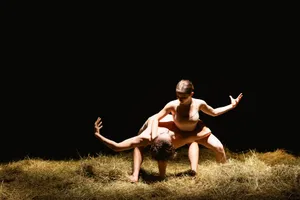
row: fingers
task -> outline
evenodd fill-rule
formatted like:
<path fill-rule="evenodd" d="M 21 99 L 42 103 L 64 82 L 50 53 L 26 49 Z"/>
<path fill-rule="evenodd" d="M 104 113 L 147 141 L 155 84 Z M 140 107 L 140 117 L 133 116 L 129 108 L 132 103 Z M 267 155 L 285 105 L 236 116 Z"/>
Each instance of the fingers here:
<path fill-rule="evenodd" d="M 237 102 L 239 102 L 243 96 L 243 94 L 241 92 L 237 98 Z"/>
<path fill-rule="evenodd" d="M 238 97 L 238 99 L 240 99 L 244 96 L 243 95 L 241 92 Z"/>
<path fill-rule="evenodd" d="M 99 117 L 98 117 L 95 123 L 95 124 L 99 124 L 97 123 L 101 122 L 101 118 Z"/>
<path fill-rule="evenodd" d="M 99 123 L 100 120 L 101 122 L 101 118 L 99 117 L 98 117 L 94 124 L 95 124 L 95 125 Z"/>
<path fill-rule="evenodd" d="M 241 101 L 240 100 L 243 96 L 243 94 L 241 92 L 235 100 L 230 94 L 229 96 L 231 100 L 239 102 L 237 101 Z"/>
<path fill-rule="evenodd" d="M 101 129 L 103 127 L 102 122 L 100 117 L 99 116 L 94 124 L 96 128 L 97 127 Z"/>

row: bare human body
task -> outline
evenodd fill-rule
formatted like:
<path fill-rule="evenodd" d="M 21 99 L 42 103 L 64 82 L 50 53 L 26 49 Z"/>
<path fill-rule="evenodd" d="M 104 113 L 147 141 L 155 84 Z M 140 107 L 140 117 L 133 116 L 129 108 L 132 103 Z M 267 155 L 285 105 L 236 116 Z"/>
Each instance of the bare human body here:
<path fill-rule="evenodd" d="M 175 148 L 178 148 L 186 144 L 191 144 L 189 148 L 189 157 L 191 164 L 191 169 L 196 173 L 198 168 L 199 150 L 198 143 L 214 151 L 216 156 L 216 161 L 220 163 L 226 163 L 226 156 L 224 148 L 221 142 L 212 134 L 210 129 L 204 125 L 202 121 L 199 118 L 199 110 L 211 116 L 218 116 L 236 107 L 242 97 L 242 93 L 234 100 L 230 95 L 231 104 L 217 108 L 213 108 L 207 104 L 204 100 L 193 98 L 194 90 L 193 84 L 188 80 L 181 80 L 176 87 L 176 91 L 177 99 L 169 102 L 165 106 L 159 113 L 149 118 L 139 132 L 137 136 L 130 138 L 119 143 L 110 140 L 102 136 L 99 131 L 102 126 L 100 125 L 101 119 L 95 122 L 95 127 L 98 127 L 99 134 L 95 132 L 96 137 L 103 141 L 107 146 L 116 151 L 121 151 L 134 148 L 133 157 L 133 172 L 131 178 L 131 182 L 137 182 L 141 165 L 143 160 L 143 155 L 142 151 L 144 147 L 152 143 L 155 138 L 160 138 L 171 141 Z M 163 160 L 158 160 L 158 164 L 160 176 L 165 177 L 167 162 Z M 170 130 L 168 134 L 163 134 L 166 132 L 166 128 Z"/>
<path fill-rule="evenodd" d="M 155 115 L 151 116 L 144 124 L 140 130 L 137 136 L 132 137 L 120 142 L 116 142 L 105 137 L 100 133 L 100 129 L 103 127 L 101 118 L 100 117 L 96 120 L 95 125 L 95 136 L 100 140 L 107 146 L 114 151 L 119 152 L 143 146 L 144 147 L 149 145 L 157 138 L 162 139 L 162 134 L 167 134 L 171 137 L 164 137 L 164 139 L 170 140 L 175 149 L 176 149 L 185 145 L 206 137 L 210 135 L 211 133 L 209 129 L 203 125 L 193 131 L 186 133 L 181 131 L 176 127 L 174 123 L 171 115 L 167 115 L 159 121 L 158 133 L 156 137 L 152 139 L 151 136 L 151 124 Z"/>
<path fill-rule="evenodd" d="M 128 150 L 134 148 L 134 160 L 133 173 L 130 177 L 131 182 L 137 182 L 142 161 L 142 150 L 140 149 L 152 144 L 158 141 L 162 141 L 170 144 L 172 148 L 176 149 L 190 143 L 197 142 L 201 144 L 205 142 L 211 134 L 211 130 L 204 126 L 203 122 L 199 121 L 197 128 L 193 131 L 185 132 L 178 129 L 174 123 L 171 115 L 167 115 L 160 120 L 157 131 L 157 135 L 155 138 L 151 138 L 152 126 L 151 127 L 155 114 L 147 120 L 139 131 L 137 136 L 132 137 L 120 142 L 119 143 L 109 139 L 100 134 L 100 130 L 103 126 L 102 125 L 102 121 L 100 117 L 96 120 L 94 127 L 95 127 L 95 136 L 111 149 L 117 152 Z M 169 158 L 165 158 L 156 159 L 158 163 L 160 177 L 165 177 L 166 171 L 167 162 L 172 156 L 171 154 L 167 154 Z M 166 150 L 162 150 L 158 153 L 164 152 Z"/>
<path fill-rule="evenodd" d="M 163 107 L 163 109 L 154 116 L 152 124 L 152 136 L 153 138 L 157 137 L 159 121 L 169 114 L 171 114 L 173 118 L 174 123 L 178 129 L 186 134 L 190 133 L 191 134 L 196 130 L 201 120 L 199 118 L 199 113 L 200 111 L 208 115 L 215 117 L 225 113 L 235 108 L 238 104 L 243 96 L 241 92 L 235 100 L 230 94 L 231 103 L 228 105 L 222 107 L 214 108 L 206 103 L 204 100 L 193 98 L 194 92 L 194 87 L 191 81 L 187 80 L 182 80 L 177 83 L 176 89 L 176 95 L 177 99 L 169 102 Z M 226 163 L 226 156 L 224 148 L 222 144 L 219 139 L 212 134 L 202 140 L 196 142 L 214 151 L 216 157 L 216 161 L 220 163 Z M 199 155 L 198 154 L 199 150 L 195 143 L 192 143 L 189 149 L 189 156 L 192 170 L 197 172 Z M 142 155 L 141 154 L 140 149 L 135 148 L 134 153 L 134 160 L 137 160 L 135 165 L 138 166 Z M 210 131 L 208 127 L 204 126 L 205 129 Z M 133 174 L 135 175 L 138 173 L 133 170 Z M 138 169 L 138 167 L 133 169 Z"/>

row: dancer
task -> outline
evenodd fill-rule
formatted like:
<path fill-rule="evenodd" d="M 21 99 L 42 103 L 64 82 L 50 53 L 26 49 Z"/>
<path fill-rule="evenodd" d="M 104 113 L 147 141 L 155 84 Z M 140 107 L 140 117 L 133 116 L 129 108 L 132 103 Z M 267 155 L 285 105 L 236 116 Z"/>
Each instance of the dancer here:
<path fill-rule="evenodd" d="M 118 152 L 128 150 L 134 148 L 134 155 L 138 152 L 141 153 L 141 151 L 137 148 L 145 147 L 151 144 L 150 149 L 152 158 L 158 162 L 159 174 L 162 179 L 165 177 L 166 172 L 167 162 L 175 157 L 175 149 L 194 142 L 204 143 L 211 134 L 210 130 L 204 126 L 194 131 L 185 132 L 178 129 L 174 123 L 171 115 L 167 115 L 160 120 L 157 135 L 155 138 L 151 138 L 151 124 L 155 115 L 147 120 L 139 131 L 138 135 L 127 139 L 120 142 L 116 142 L 105 137 L 100 133 L 100 129 L 103 127 L 102 123 L 102 119 L 98 117 L 94 125 L 95 131 L 94 135 L 108 147 L 114 151 Z M 130 182 L 137 182 L 141 164 L 142 154 L 141 157 L 134 156 L 134 163 L 132 176 L 130 176 Z"/>
<path fill-rule="evenodd" d="M 121 151 L 134 148 L 133 159 L 133 172 L 131 178 L 131 182 L 137 182 L 141 165 L 143 160 L 143 148 L 146 146 L 151 144 L 151 150 L 152 157 L 158 161 L 159 172 L 161 177 L 165 176 L 166 167 L 168 159 L 172 158 L 174 153 L 173 148 L 178 148 L 186 144 L 191 144 L 189 148 L 189 156 L 192 172 L 193 170 L 196 175 L 198 167 L 199 151 L 198 143 L 214 151 L 216 156 L 216 161 L 220 163 L 226 163 L 226 156 L 224 148 L 221 142 L 212 134 L 210 129 L 199 119 L 199 110 L 211 116 L 218 116 L 236 107 L 242 97 L 242 93 L 235 99 L 230 96 L 231 104 L 217 108 L 213 108 L 207 104 L 204 100 L 193 98 L 194 92 L 194 87 L 191 81 L 187 80 L 182 80 L 177 83 L 176 90 L 177 99 L 169 102 L 165 106 L 159 113 L 149 118 L 139 132 L 137 136 L 130 138 L 119 143 L 117 143 L 104 137 L 99 133 L 102 126 L 101 118 L 98 118 L 95 124 L 96 131 L 95 132 L 96 137 L 103 141 L 106 145 L 115 151 Z M 160 143 L 168 144 L 158 150 L 156 141 L 165 141 Z"/>
<path fill-rule="evenodd" d="M 242 93 L 239 94 L 237 98 L 233 99 L 231 95 L 229 95 L 231 102 L 230 104 L 222 107 L 214 108 L 206 103 L 204 100 L 200 99 L 193 98 L 194 92 L 194 85 L 190 80 L 182 79 L 177 83 L 176 88 L 176 95 L 177 99 L 173 100 L 166 104 L 162 110 L 153 118 L 151 137 L 155 138 L 157 134 L 158 123 L 160 119 L 169 114 L 173 115 L 173 120 L 176 126 L 180 130 L 185 132 L 185 134 L 191 133 L 194 131 L 199 133 L 203 126 L 203 122 L 199 118 L 199 113 L 200 111 L 208 115 L 215 117 L 225 113 L 235 108 L 243 97 Z M 192 142 L 189 147 L 189 151 L 188 154 L 192 171 L 196 174 L 198 170 L 199 150 L 198 143 L 210 149 L 215 153 L 217 163 L 224 163 L 227 161 L 224 147 L 220 140 L 214 135 L 210 133 L 209 137 L 203 139 L 196 142 Z M 135 147 L 133 155 L 133 172 L 131 177 L 132 181 L 138 181 L 138 177 L 140 169 L 143 159 L 143 147 Z M 205 128 L 209 130 L 209 128 L 204 125 Z"/>
<path fill-rule="evenodd" d="M 201 99 L 193 98 L 194 92 L 194 87 L 193 83 L 189 80 L 183 79 L 177 83 L 176 88 L 176 95 L 177 99 L 172 101 L 168 102 L 158 114 L 153 118 L 152 129 L 152 137 L 155 138 L 157 134 L 158 123 L 165 115 L 172 114 L 175 125 L 182 131 L 188 132 L 193 131 L 199 129 L 199 123 L 203 123 L 199 118 L 199 113 L 200 111 L 206 114 L 214 117 L 223 114 L 236 107 L 240 101 L 243 96 L 241 92 L 235 100 L 230 94 L 231 103 L 228 105 L 216 108 L 214 108 Z M 206 143 L 202 144 L 206 147 L 213 150 L 216 156 L 216 161 L 220 163 L 226 163 L 226 156 L 224 148 L 222 144 L 215 136 L 210 138 Z M 196 157 L 195 160 L 191 160 L 192 169 L 197 171 L 198 161 Z"/>

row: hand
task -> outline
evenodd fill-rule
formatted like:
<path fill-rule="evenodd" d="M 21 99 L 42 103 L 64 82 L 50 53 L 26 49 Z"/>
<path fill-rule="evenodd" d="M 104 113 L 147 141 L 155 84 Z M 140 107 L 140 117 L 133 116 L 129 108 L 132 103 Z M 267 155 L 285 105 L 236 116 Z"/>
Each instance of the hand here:
<path fill-rule="evenodd" d="M 229 96 L 231 100 L 231 104 L 234 109 L 240 101 L 243 96 L 243 95 L 241 92 L 238 97 L 235 99 L 233 99 L 231 95 Z"/>
<path fill-rule="evenodd" d="M 100 117 L 98 117 L 94 124 L 94 128 L 95 132 L 96 133 L 100 134 L 100 129 L 103 127 L 102 122 Z"/>

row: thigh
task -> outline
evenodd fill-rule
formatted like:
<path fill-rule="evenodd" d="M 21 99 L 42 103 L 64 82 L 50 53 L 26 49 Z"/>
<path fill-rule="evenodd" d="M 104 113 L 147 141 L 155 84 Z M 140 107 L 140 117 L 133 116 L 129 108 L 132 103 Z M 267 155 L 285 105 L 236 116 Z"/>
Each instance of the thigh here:
<path fill-rule="evenodd" d="M 192 140 L 199 140 L 203 138 L 207 138 L 211 133 L 211 131 L 200 119 L 197 125 L 195 130 L 191 131 L 181 131 L 182 138 L 183 137 L 189 137 L 191 141 Z"/>
<path fill-rule="evenodd" d="M 214 149 L 217 148 L 222 147 L 222 143 L 220 141 L 216 136 L 211 133 L 208 137 L 203 138 L 196 141 L 197 143 L 202 145 L 210 149 Z"/>

